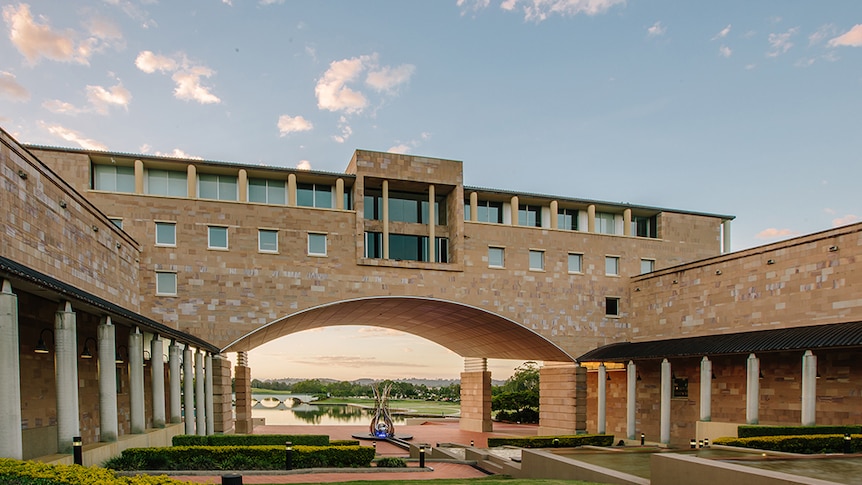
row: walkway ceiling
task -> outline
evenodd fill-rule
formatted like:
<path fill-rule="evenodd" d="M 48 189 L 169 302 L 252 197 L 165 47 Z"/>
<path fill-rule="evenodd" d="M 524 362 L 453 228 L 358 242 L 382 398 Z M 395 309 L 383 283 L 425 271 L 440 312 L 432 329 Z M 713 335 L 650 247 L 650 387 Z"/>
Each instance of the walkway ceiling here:
<path fill-rule="evenodd" d="M 248 351 L 273 340 L 300 331 L 329 326 L 354 325 L 372 326 L 398 330 L 430 340 L 465 357 L 572 362 L 573 358 L 555 344 L 537 333 L 515 322 L 478 308 L 441 300 L 413 297 L 372 297 L 338 302 L 308 309 L 275 321 L 241 338 L 224 348 L 221 352 Z"/>

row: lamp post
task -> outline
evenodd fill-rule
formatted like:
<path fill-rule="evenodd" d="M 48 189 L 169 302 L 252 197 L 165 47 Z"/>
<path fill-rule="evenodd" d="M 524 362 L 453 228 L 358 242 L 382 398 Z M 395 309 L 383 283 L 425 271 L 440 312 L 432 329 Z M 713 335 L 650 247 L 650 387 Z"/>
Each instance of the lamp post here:
<path fill-rule="evenodd" d="M 285 444 L 285 470 L 292 470 L 292 457 L 293 453 L 292 442 L 288 441 Z"/>
<path fill-rule="evenodd" d="M 72 441 L 73 449 L 73 456 L 74 464 L 79 465 L 83 465 L 82 454 L 82 437 L 78 436 L 74 436 Z"/>
<path fill-rule="evenodd" d="M 419 448 L 419 467 L 424 469 L 425 465 L 425 445 L 420 443 Z"/>

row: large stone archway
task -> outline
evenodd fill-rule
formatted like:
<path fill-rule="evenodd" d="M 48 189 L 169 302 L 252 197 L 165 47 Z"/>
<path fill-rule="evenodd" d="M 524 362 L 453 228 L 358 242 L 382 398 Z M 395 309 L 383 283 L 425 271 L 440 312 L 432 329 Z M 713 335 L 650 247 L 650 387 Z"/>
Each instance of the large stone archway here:
<path fill-rule="evenodd" d="M 301 331 L 330 326 L 347 325 L 373 326 L 397 330 L 430 340 L 456 353 L 465 359 L 465 369 L 461 375 L 462 415 L 460 428 L 473 431 L 491 431 L 491 375 L 486 366 L 487 358 L 530 360 L 559 363 L 571 368 L 575 364 L 572 356 L 543 336 L 509 319 L 485 310 L 468 305 L 434 298 L 398 296 L 360 298 L 333 302 L 306 309 L 275 320 L 238 339 L 222 349 L 222 353 L 237 352 L 239 356 L 236 372 L 237 432 L 251 432 L 250 390 L 251 372 L 244 354 L 270 341 Z M 569 416 L 562 416 L 559 408 L 551 415 L 554 421 L 574 422 L 574 406 Z M 558 423 L 542 423 L 543 428 L 560 428 Z M 542 393 L 553 393 L 553 387 L 543 386 Z"/>

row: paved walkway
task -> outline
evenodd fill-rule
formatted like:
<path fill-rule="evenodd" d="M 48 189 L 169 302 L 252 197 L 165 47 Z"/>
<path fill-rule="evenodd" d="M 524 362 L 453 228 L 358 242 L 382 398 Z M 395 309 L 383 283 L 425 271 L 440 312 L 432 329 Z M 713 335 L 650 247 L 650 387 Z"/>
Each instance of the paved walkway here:
<path fill-rule="evenodd" d="M 436 462 L 429 460 L 426 464 L 426 470 L 419 470 L 416 461 L 408 463 L 410 470 L 386 469 L 368 469 L 321 471 L 313 473 L 303 470 L 273 474 L 269 472 L 243 473 L 243 484 L 304 483 L 318 483 L 350 481 L 397 480 L 409 480 L 455 478 L 479 478 L 487 475 L 469 465 L 449 462 Z M 435 446 L 439 443 L 453 443 L 468 445 L 473 442 L 474 446 L 485 448 L 489 437 L 518 436 L 536 436 L 538 428 L 534 425 L 523 425 L 494 423 L 494 431 L 489 433 L 464 431 L 459 429 L 457 421 L 452 420 L 444 422 L 429 421 L 419 425 L 399 425 L 395 431 L 400 435 L 413 435 L 412 443 L 425 443 Z M 265 425 L 254 428 L 254 434 L 328 434 L 332 440 L 351 439 L 353 434 L 364 434 L 368 432 L 367 426 L 335 426 L 313 425 L 294 426 L 276 425 Z M 376 442 L 377 456 L 386 456 L 409 457 L 408 452 L 387 442 Z M 173 476 L 175 479 L 204 484 L 221 484 L 221 475 L 216 476 Z M 371 444 L 368 440 L 362 440 L 363 445 Z"/>

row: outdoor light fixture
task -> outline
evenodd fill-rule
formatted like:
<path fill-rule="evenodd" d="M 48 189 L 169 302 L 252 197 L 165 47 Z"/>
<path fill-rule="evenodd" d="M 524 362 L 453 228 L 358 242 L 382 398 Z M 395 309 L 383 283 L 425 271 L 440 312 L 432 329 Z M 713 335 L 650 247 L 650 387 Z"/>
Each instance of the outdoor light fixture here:
<path fill-rule="evenodd" d="M 773 259 L 768 259 L 766 263 L 769 265 L 775 264 L 775 260 Z"/>
<path fill-rule="evenodd" d="M 696 449 L 697 445 L 697 441 L 693 438 L 691 439 L 690 440 L 690 448 L 692 449 Z"/>
<path fill-rule="evenodd" d="M 709 440 L 708 438 L 704 438 L 704 447 L 709 447 Z"/>
<path fill-rule="evenodd" d="M 835 252 L 839 250 L 838 246 L 832 245 L 834 246 L 831 246 L 827 249 L 831 252 Z"/>
<path fill-rule="evenodd" d="M 293 453 L 292 442 L 288 441 L 285 444 L 285 470 L 292 470 L 292 455 Z"/>
<path fill-rule="evenodd" d="M 98 232 L 99 230 L 98 226 L 94 225 L 93 224 L 92 229 L 94 232 Z"/>
<path fill-rule="evenodd" d="M 82 437 L 78 436 L 74 436 L 72 441 L 73 447 L 73 458 L 74 464 L 79 465 L 83 465 L 82 454 Z"/>
<path fill-rule="evenodd" d="M 637 372 L 636 375 L 636 380 L 641 382 L 642 378 L 639 372 Z"/>
<path fill-rule="evenodd" d="M 606 374 L 606 381 L 611 381 L 611 377 L 610 374 Z"/>
<path fill-rule="evenodd" d="M 49 350 L 43 337 L 46 332 L 50 333 L 53 341 L 54 335 L 53 331 L 49 328 L 44 328 L 40 333 L 39 339 L 35 349 L 33 350 L 37 353 L 44 354 L 49 353 Z"/>
<path fill-rule="evenodd" d="M 721 275 L 722 273 L 723 272 L 719 269 L 720 270 L 716 270 L 715 273 L 717 275 Z"/>
<path fill-rule="evenodd" d="M 92 359 L 93 355 L 90 351 L 88 344 L 89 341 L 93 341 L 95 345 L 97 345 L 96 341 L 93 337 L 89 337 L 85 340 L 84 344 L 83 349 L 80 355 L 80 358 L 85 359 Z"/>
<path fill-rule="evenodd" d="M 126 349 L 126 354 L 128 354 L 128 350 L 125 345 L 121 345 L 116 349 L 115 356 L 115 363 L 118 364 L 123 364 L 124 360 L 120 352 L 120 349 Z"/>
<path fill-rule="evenodd" d="M 59 203 L 59 207 L 64 208 L 68 207 L 67 206 L 67 204 L 64 200 L 60 200 Z"/>
<path fill-rule="evenodd" d="M 714 372 L 713 371 L 711 378 L 712 376 L 712 380 L 716 380 L 717 378 Z"/>
<path fill-rule="evenodd" d="M 151 353 L 147 350 L 143 350 L 142 355 L 143 353 L 143 357 L 144 365 L 148 365 L 146 364 L 151 361 Z"/>
<path fill-rule="evenodd" d="M 764 375 L 761 370 L 759 373 L 759 379 L 763 379 L 764 377 Z"/>
<path fill-rule="evenodd" d="M 640 442 L 641 446 L 644 446 L 645 442 L 645 434 L 642 432 L 640 436 Z"/>
<path fill-rule="evenodd" d="M 850 434 L 849 433 L 845 433 L 844 438 L 844 453 L 847 454 L 851 453 L 851 444 L 852 439 Z"/>
<path fill-rule="evenodd" d="M 421 468 L 425 468 L 425 446 L 427 445 L 421 444 L 419 446 L 419 467 Z"/>
<path fill-rule="evenodd" d="M 28 178 L 28 174 L 22 170 L 20 170 L 19 169 L 18 174 L 21 179 L 25 180 Z"/>

